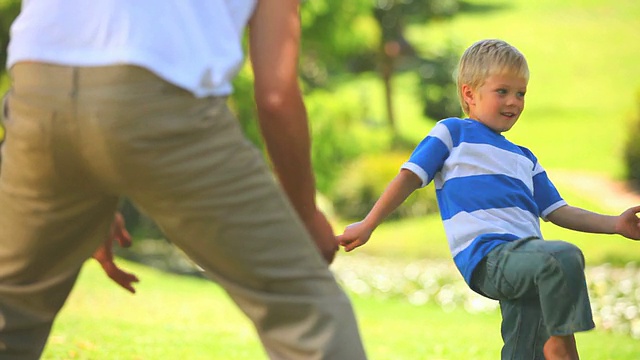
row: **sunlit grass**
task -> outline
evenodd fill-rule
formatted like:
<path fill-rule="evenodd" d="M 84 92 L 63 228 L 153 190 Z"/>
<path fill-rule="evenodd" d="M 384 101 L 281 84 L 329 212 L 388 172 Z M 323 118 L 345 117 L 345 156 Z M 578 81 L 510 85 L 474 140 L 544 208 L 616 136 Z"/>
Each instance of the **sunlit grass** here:
<path fill-rule="evenodd" d="M 168 274 L 130 262 L 119 260 L 122 266 L 138 275 L 141 281 L 136 287 L 139 293 L 132 295 L 119 288 L 104 275 L 95 261 L 87 262 L 80 279 L 55 325 L 43 359 L 212 359 L 212 354 L 221 359 L 265 359 L 253 329 L 247 320 L 218 286 L 206 280 Z"/>
<path fill-rule="evenodd" d="M 258 360 L 266 358 L 251 325 L 218 286 L 206 280 L 170 275 L 126 261 L 119 261 L 123 266 L 135 272 L 141 279 L 137 295 L 130 295 L 109 281 L 94 262 L 88 263 L 81 275 L 77 285 L 55 324 L 43 358 L 47 360 L 74 359 L 110 360 L 193 359 Z M 497 358 L 501 347 L 499 311 L 470 313 L 459 308 L 446 311 L 432 303 L 416 306 L 401 298 L 388 299 L 350 293 L 370 360 L 459 359 L 492 360 Z M 640 344 L 629 336 L 597 330 L 576 335 L 583 358 L 594 360 L 620 359 L 635 360 L 640 352 Z"/>

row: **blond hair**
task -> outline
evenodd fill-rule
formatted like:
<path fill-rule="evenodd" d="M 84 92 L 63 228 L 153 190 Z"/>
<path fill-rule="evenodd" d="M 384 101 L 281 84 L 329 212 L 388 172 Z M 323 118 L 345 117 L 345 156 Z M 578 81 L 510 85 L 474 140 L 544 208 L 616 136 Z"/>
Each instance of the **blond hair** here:
<path fill-rule="evenodd" d="M 529 77 L 529 69 L 524 55 L 514 47 L 504 41 L 495 39 L 480 40 L 469 47 L 463 54 L 458 65 L 457 76 L 457 86 L 459 101 L 465 113 L 469 114 L 469 106 L 464 100 L 462 92 L 462 84 L 468 84 L 472 89 L 476 89 L 483 85 L 484 81 L 492 75 L 508 73 L 523 77 L 528 81 Z"/>

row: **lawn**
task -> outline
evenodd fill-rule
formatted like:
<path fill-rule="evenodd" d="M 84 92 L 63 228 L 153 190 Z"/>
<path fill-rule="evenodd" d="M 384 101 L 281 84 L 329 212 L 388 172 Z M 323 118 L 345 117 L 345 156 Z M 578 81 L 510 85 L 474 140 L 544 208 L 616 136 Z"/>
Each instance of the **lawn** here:
<path fill-rule="evenodd" d="M 206 280 L 171 275 L 133 263 L 121 261 L 122 265 L 138 274 L 141 279 L 136 296 L 118 288 L 105 277 L 96 263 L 92 261 L 86 265 L 72 294 L 56 322 L 44 355 L 44 360 L 75 359 L 110 359 L 128 360 L 157 359 L 191 359 L 257 360 L 266 358 L 249 323 L 218 286 Z M 433 304 L 415 306 L 402 299 L 384 299 L 376 297 L 364 297 L 351 293 L 369 358 L 374 360 L 457 359 L 492 360 L 498 358 L 501 342 L 499 335 L 500 318 L 498 311 L 470 313 L 460 309 L 445 311 Z M 628 336 L 602 331 L 591 331 L 577 337 L 584 358 L 592 360 L 624 359 L 635 360 L 640 353 L 640 344 Z"/>

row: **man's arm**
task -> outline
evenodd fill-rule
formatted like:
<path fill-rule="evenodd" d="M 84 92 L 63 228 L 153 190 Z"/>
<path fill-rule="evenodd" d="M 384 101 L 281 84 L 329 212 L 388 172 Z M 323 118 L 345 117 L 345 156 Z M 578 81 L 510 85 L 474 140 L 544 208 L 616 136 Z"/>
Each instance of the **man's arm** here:
<path fill-rule="evenodd" d="M 260 127 L 273 167 L 284 190 L 298 214 L 311 234 L 323 256 L 330 263 L 333 259 L 338 248 L 332 229 L 325 217 L 317 208 L 315 200 L 315 181 L 311 161 L 310 148 L 311 144 L 306 110 L 298 82 L 298 55 L 300 44 L 300 20 L 298 11 L 299 0 L 260 0 L 249 24 L 249 48 L 254 77 L 254 90 Z"/>
<path fill-rule="evenodd" d="M 578 231 L 591 233 L 614 234 L 619 234 L 631 239 L 640 240 L 640 220 L 637 215 L 640 211 L 640 206 L 633 207 L 628 209 L 618 216 L 614 216 L 604 215 L 592 212 L 576 207 L 565 205 L 548 214 L 548 220 L 557 225 L 565 228 Z"/>

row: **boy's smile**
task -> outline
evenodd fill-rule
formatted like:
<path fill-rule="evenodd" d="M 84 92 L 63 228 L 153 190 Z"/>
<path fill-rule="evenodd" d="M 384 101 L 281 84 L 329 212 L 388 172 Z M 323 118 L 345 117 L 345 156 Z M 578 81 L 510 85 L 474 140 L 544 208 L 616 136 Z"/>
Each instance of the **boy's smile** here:
<path fill-rule="evenodd" d="M 476 89 L 472 89 L 469 85 L 463 85 L 463 94 L 469 106 L 469 117 L 484 124 L 496 132 L 500 133 L 509 130 L 515 123 L 518 119 L 524 108 L 524 97 L 526 92 L 527 82 L 525 78 L 507 73 L 490 75 L 481 86 Z"/>

